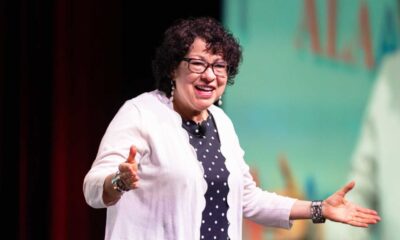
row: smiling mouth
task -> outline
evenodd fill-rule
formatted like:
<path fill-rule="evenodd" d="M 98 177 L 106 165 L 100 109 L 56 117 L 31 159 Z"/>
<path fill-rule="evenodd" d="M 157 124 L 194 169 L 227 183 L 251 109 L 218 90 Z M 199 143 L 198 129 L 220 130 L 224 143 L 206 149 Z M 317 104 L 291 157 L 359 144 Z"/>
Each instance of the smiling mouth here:
<path fill-rule="evenodd" d="M 198 85 L 196 86 L 195 87 L 195 91 L 196 89 L 197 96 L 203 99 L 208 99 L 212 97 L 213 95 L 214 90 L 215 92 L 215 87 L 210 86 Z"/>
<path fill-rule="evenodd" d="M 210 86 L 195 86 L 196 89 L 200 91 L 209 92 L 213 91 L 214 89 L 215 91 L 215 88 Z"/>

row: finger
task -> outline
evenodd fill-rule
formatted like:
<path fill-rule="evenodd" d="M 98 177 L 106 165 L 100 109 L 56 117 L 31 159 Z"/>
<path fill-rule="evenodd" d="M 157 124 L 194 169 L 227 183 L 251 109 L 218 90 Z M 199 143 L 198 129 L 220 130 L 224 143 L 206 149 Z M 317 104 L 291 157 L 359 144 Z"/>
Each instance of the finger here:
<path fill-rule="evenodd" d="M 375 224 L 380 220 L 376 219 L 376 216 L 365 215 L 363 214 L 359 214 L 357 215 L 352 217 L 350 222 L 349 223 L 349 224 L 360 227 L 368 227 L 368 225 L 373 224 Z"/>
<path fill-rule="evenodd" d="M 121 174 L 121 175 L 128 174 L 133 174 L 135 172 L 131 165 L 133 164 L 130 163 L 124 162 L 120 164 L 119 164 L 118 168 Z"/>
<path fill-rule="evenodd" d="M 125 186 L 126 186 L 130 189 L 134 189 L 138 188 L 138 178 L 130 178 L 124 181 Z"/>
<path fill-rule="evenodd" d="M 118 167 L 120 174 L 122 178 L 138 178 L 137 167 L 137 163 L 129 163 L 123 162 L 125 163 L 121 163 Z"/>
<path fill-rule="evenodd" d="M 380 217 L 378 215 L 377 216 L 375 211 L 368 210 L 370 209 L 357 208 L 355 212 L 348 217 L 350 218 L 346 221 L 345 222 L 353 226 L 361 227 L 365 227 L 366 228 L 371 224 L 375 224 L 379 222 L 380 221 Z"/>
<path fill-rule="evenodd" d="M 126 161 L 128 163 L 135 163 L 136 147 L 132 145 L 130 148 L 129 156 L 128 157 Z"/>
<path fill-rule="evenodd" d="M 338 193 L 343 196 L 345 196 L 348 192 L 354 188 L 355 184 L 355 183 L 356 182 L 352 181 L 348 183 L 345 186 L 339 190 Z"/>
<path fill-rule="evenodd" d="M 375 224 L 379 222 L 380 220 L 380 218 L 379 217 L 375 215 L 365 214 L 361 214 L 359 215 L 360 221 L 361 221 L 368 224 Z"/>
<path fill-rule="evenodd" d="M 127 180 L 134 182 L 132 181 L 137 181 L 139 180 L 139 176 L 138 176 L 137 172 L 127 171 L 120 173 L 121 178 L 127 181 L 129 181 Z"/>
<path fill-rule="evenodd" d="M 364 221 L 360 221 L 360 219 L 354 218 L 347 223 L 353 226 L 358 227 L 368 228 L 368 224 L 363 222 Z"/>
<path fill-rule="evenodd" d="M 130 189 L 137 189 L 139 186 L 139 182 L 133 182 L 130 187 L 132 188 Z"/>
<path fill-rule="evenodd" d="M 357 212 L 359 217 L 365 220 L 366 223 L 370 224 L 374 224 L 378 223 L 381 219 L 377 212 L 369 209 L 358 209 Z"/>
<path fill-rule="evenodd" d="M 370 209 L 361 207 L 357 207 L 356 209 L 359 213 L 373 215 L 378 216 L 378 215 L 377 211 Z"/>
<path fill-rule="evenodd" d="M 121 179 L 125 181 L 133 177 L 131 176 L 133 175 L 129 168 L 127 168 L 127 171 L 124 171 L 120 173 L 120 175 Z"/>
<path fill-rule="evenodd" d="M 131 173 L 133 172 L 125 172 L 121 174 L 121 176 L 125 181 L 126 182 L 135 182 L 139 180 L 139 177 L 137 173 L 135 172 Z"/>

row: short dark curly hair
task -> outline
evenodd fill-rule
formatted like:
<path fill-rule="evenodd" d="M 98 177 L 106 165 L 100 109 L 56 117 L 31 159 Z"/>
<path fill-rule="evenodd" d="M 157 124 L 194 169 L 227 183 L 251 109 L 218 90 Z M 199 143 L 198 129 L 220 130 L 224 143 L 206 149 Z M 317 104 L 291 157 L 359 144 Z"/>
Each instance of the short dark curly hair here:
<path fill-rule="evenodd" d="M 234 36 L 218 21 L 211 17 L 199 17 L 195 18 L 179 19 L 165 31 L 163 41 L 156 51 L 152 64 L 154 77 L 156 81 L 156 88 L 170 97 L 171 87 L 171 80 L 172 73 L 178 66 L 182 59 L 188 52 L 190 47 L 196 38 L 201 38 L 206 42 L 208 51 L 212 54 L 216 54 L 221 55 L 228 64 L 229 68 L 228 79 L 228 84 L 231 85 L 234 83 L 234 78 L 237 74 L 239 65 L 242 60 L 242 50 L 240 45 Z"/>

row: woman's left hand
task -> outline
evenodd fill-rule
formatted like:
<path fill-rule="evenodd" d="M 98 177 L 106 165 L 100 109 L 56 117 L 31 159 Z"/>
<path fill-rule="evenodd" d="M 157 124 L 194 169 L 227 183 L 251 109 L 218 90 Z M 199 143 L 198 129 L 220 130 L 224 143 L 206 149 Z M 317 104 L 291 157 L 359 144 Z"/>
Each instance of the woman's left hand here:
<path fill-rule="evenodd" d="M 375 224 L 379 222 L 380 218 L 377 212 L 373 210 L 361 207 L 345 199 L 345 195 L 355 186 L 355 182 L 352 181 L 336 192 L 328 198 L 323 202 L 323 213 L 324 217 L 332 221 L 339 222 L 347 224 L 358 227 L 363 227 L 367 228 L 371 224 Z"/>

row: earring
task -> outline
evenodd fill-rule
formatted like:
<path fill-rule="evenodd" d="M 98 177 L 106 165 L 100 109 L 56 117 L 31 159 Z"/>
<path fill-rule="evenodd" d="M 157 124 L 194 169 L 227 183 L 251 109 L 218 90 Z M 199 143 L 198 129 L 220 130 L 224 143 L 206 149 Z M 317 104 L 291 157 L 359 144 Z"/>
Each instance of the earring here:
<path fill-rule="evenodd" d="M 174 92 L 175 88 L 174 83 L 171 79 L 171 95 L 170 93 L 171 97 L 170 95 L 170 101 L 173 102 L 174 96 Z"/>
<path fill-rule="evenodd" d="M 220 96 L 217 103 L 218 106 L 221 106 L 223 102 L 222 101 L 222 96 Z"/>

